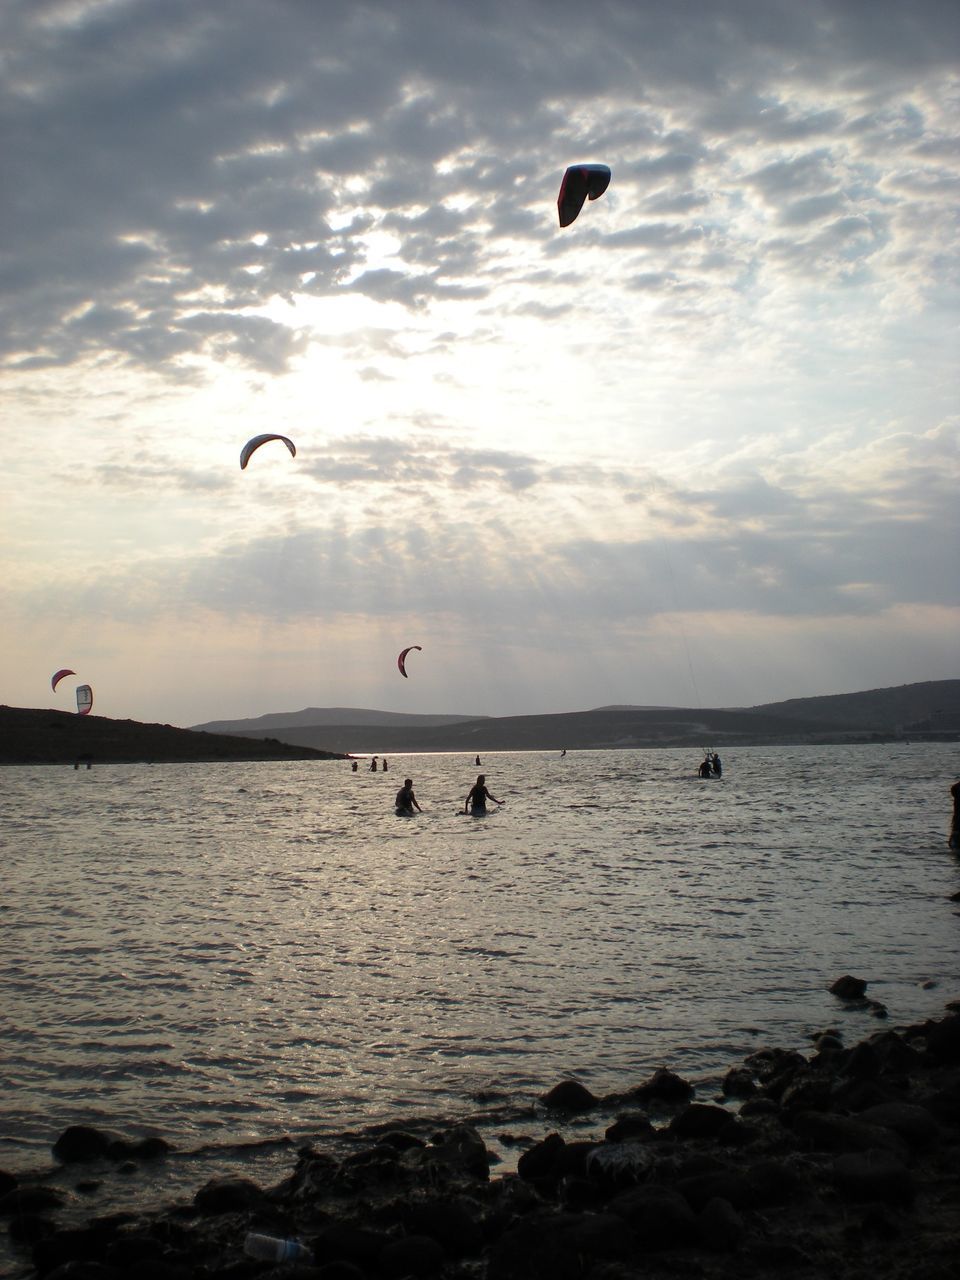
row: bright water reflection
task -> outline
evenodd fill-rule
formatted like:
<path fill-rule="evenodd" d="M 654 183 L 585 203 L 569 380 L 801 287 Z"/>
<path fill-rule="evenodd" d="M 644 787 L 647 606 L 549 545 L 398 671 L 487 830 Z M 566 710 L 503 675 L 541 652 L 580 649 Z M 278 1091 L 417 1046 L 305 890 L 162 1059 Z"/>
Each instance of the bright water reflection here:
<path fill-rule="evenodd" d="M 838 1022 L 850 1039 L 876 1028 L 862 1013 L 843 1012 L 824 988 L 844 971 L 864 976 L 897 1021 L 935 1013 L 960 992 L 955 913 L 948 900 L 960 877 L 945 842 L 955 746 L 730 750 L 722 782 L 700 782 L 691 752 L 502 753 L 484 758 L 484 772 L 506 807 L 481 821 L 457 813 L 478 770 L 460 754 L 392 758 L 387 775 L 330 763 L 5 769 L 1 835 L 5 890 L 0 908 L 3 1068 L 1 1167 L 46 1163 L 51 1142 L 69 1122 L 103 1123 L 132 1136 L 156 1130 L 181 1148 L 283 1134 L 314 1136 L 411 1112 L 456 1115 L 476 1110 L 479 1094 L 527 1102 L 564 1075 L 575 1074 L 599 1094 L 635 1083 L 663 1062 L 699 1080 L 718 1076 L 760 1043 L 801 1044 L 812 1030 Z M 407 772 L 426 812 L 413 820 L 394 817 L 391 798 Z"/>

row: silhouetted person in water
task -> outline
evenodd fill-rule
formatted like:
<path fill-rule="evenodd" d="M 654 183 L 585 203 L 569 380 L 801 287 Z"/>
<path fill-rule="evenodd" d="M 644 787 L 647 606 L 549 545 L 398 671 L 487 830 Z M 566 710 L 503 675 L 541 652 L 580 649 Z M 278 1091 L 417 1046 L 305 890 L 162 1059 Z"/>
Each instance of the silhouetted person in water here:
<path fill-rule="evenodd" d="M 718 777 L 722 776 L 722 766 L 720 758 L 718 754 L 714 753 L 712 757 L 712 769 L 714 774 Z"/>
<path fill-rule="evenodd" d="M 485 784 L 485 775 L 478 775 L 476 784 L 471 789 L 466 796 L 463 813 L 470 811 L 475 814 L 486 814 L 486 803 L 488 799 L 499 805 L 503 803 L 491 794 Z"/>
<path fill-rule="evenodd" d="M 951 786 L 951 795 L 953 799 L 953 808 L 948 846 L 955 851 L 960 851 L 960 779 Z"/>
<path fill-rule="evenodd" d="M 398 816 L 411 816 L 414 811 L 422 812 L 414 794 L 412 780 L 408 778 L 404 780 L 404 784 L 396 794 L 395 805 Z"/>
<path fill-rule="evenodd" d="M 698 770 L 698 773 L 701 778 L 707 778 L 711 776 L 712 770 L 712 763 L 710 758 L 708 755 L 701 763 Z"/>
<path fill-rule="evenodd" d="M 377 763 L 377 757 L 375 756 L 371 758 L 370 771 L 377 771 L 378 766 Z"/>

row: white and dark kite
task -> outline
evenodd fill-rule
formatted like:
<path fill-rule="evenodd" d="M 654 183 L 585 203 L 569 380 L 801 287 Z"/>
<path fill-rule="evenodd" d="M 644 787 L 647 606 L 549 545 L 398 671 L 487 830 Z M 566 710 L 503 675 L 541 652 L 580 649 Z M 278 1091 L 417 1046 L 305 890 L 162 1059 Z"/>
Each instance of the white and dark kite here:
<path fill-rule="evenodd" d="M 607 165 L 596 163 L 585 163 L 568 167 L 564 174 L 558 198 L 559 223 L 561 227 L 566 227 L 575 221 L 581 210 L 586 199 L 595 200 L 604 194 L 611 180 L 611 170 Z"/>
<path fill-rule="evenodd" d="M 76 674 L 73 670 L 64 668 L 55 672 L 51 679 L 51 686 L 53 691 L 56 691 L 59 681 L 67 676 Z"/>
<path fill-rule="evenodd" d="M 288 437 L 273 433 L 265 433 L 252 437 L 242 448 L 240 458 L 240 464 L 241 470 L 245 469 L 253 453 L 261 446 L 269 441 L 278 440 L 284 443 L 292 456 L 296 457 L 296 448 L 294 444 Z"/>
<path fill-rule="evenodd" d="M 398 658 L 397 663 L 399 671 L 404 678 L 408 678 L 405 668 L 406 655 L 414 649 L 422 651 L 421 645 L 412 645 L 402 650 Z"/>

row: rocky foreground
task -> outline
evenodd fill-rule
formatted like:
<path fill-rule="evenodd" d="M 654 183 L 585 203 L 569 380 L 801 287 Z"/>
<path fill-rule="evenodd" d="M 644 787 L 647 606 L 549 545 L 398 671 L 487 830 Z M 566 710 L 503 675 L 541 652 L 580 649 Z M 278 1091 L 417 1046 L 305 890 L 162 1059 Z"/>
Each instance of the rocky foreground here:
<path fill-rule="evenodd" d="M 305 1147 L 286 1181 L 267 1189 L 241 1177 L 210 1181 L 188 1202 L 155 1213 L 120 1213 L 71 1228 L 57 1225 L 62 1193 L 0 1179 L 0 1207 L 29 1274 L 56 1280 L 189 1280 L 281 1276 L 317 1280 L 400 1280 L 405 1277 L 487 1280 L 620 1280 L 667 1277 L 765 1277 L 781 1273 L 795 1280 L 895 1277 L 899 1280 L 955 1280 L 960 1271 L 960 1003 L 942 1019 L 876 1034 L 849 1049 L 830 1031 L 817 1037 L 811 1056 L 776 1049 L 758 1052 L 727 1074 L 721 1098 L 698 1102 L 690 1085 L 665 1068 L 616 1098 L 597 1099 L 573 1080 L 559 1083 L 540 1102 L 561 1121 L 601 1108 L 618 1119 L 593 1141 L 567 1141 L 556 1131 L 537 1143 L 509 1134 L 524 1150 L 516 1172 L 490 1177 L 492 1159 L 475 1129 L 455 1124 L 427 1138 L 390 1131 L 344 1159 Z M 96 1130 L 74 1127 L 64 1132 L 53 1150 L 62 1162 L 163 1158 L 163 1140 L 126 1144 Z M 299 1260 L 281 1265 L 246 1253 L 249 1233 L 299 1242 Z"/>

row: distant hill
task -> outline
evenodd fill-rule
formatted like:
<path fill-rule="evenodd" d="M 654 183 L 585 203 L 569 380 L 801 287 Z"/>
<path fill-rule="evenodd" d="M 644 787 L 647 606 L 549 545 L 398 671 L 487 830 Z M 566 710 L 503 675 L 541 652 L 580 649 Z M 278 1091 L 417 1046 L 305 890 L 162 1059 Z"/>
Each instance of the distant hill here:
<path fill-rule="evenodd" d="M 761 714 L 808 720 L 812 719 L 828 724 L 887 732 L 894 728 L 907 735 L 912 731 L 924 732 L 937 727 L 960 727 L 960 679 L 919 683 L 854 693 L 796 699 L 759 706 L 751 710 Z"/>
<path fill-rule="evenodd" d="M 486 718 L 467 714 L 437 715 L 388 712 L 358 708 L 336 708 L 306 708 L 297 712 L 271 713 L 252 719 L 209 722 L 191 727 L 194 731 L 231 734 L 257 732 L 278 728 L 317 727 L 327 725 L 347 726 L 390 725 L 406 727 L 429 727 L 442 726 Z"/>
<path fill-rule="evenodd" d="M 380 718 L 315 724 L 272 724 L 271 733 L 286 742 L 303 746 L 325 745 L 330 750 L 361 754 L 400 752 L 588 749 L 685 746 L 718 749 L 726 746 L 935 738 L 960 740 L 960 680 L 925 683 L 855 694 L 811 698 L 740 709 L 699 709 L 668 707 L 607 707 L 586 711 L 544 715 L 451 719 L 447 724 L 398 723 L 394 714 L 363 711 L 362 716 Z M 248 723 L 238 734 L 256 738 L 267 732 Z"/>
<path fill-rule="evenodd" d="M 94 715 L 82 716 L 61 711 L 0 706 L 0 764 L 71 764 L 91 759 L 95 763 L 308 760 L 341 759 L 338 753 L 279 741 L 200 733 L 167 725 L 146 724 L 131 720 L 120 721 Z"/>

